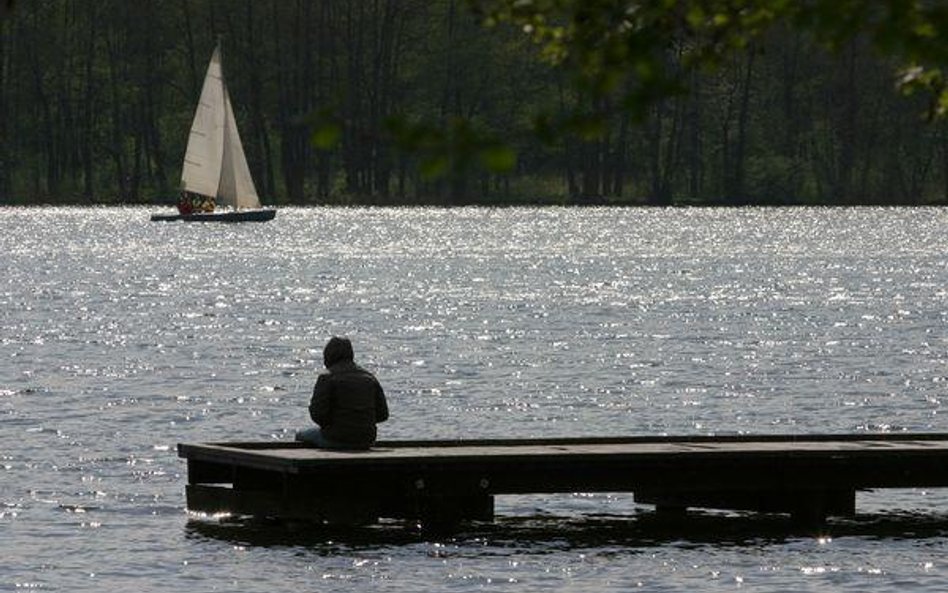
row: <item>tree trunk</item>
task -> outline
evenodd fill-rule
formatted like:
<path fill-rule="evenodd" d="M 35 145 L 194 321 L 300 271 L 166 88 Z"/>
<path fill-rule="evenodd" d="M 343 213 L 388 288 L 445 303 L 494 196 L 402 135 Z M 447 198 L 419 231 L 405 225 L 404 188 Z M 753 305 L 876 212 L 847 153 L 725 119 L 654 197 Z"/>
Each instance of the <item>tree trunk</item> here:
<path fill-rule="evenodd" d="M 260 47 L 256 40 L 256 20 L 253 8 L 258 0 L 247 0 L 245 4 L 246 18 L 245 38 L 247 46 L 249 81 L 250 130 L 251 130 L 249 146 L 251 155 L 257 157 L 249 159 L 258 191 L 263 196 L 265 202 L 270 203 L 274 194 L 272 168 L 272 156 L 264 113 L 262 96 L 263 90 L 263 82 L 261 78 L 263 67 L 260 57 Z"/>
<path fill-rule="evenodd" d="M 3 14 L 0 14 L 0 203 L 7 203 L 12 199 L 11 192 L 11 166 L 8 155 L 10 154 L 8 121 L 11 117 L 8 100 L 8 64 L 6 47 L 8 42 L 8 26 Z"/>
<path fill-rule="evenodd" d="M 837 78 L 834 93 L 839 107 L 836 113 L 837 125 L 836 131 L 837 135 L 836 175 L 832 187 L 832 199 L 849 204 L 854 198 L 852 190 L 853 171 L 855 162 L 857 113 L 859 107 L 856 70 L 857 64 L 857 53 L 855 43 L 850 43 L 842 58 L 841 71 Z"/>
<path fill-rule="evenodd" d="M 701 120 L 702 110 L 702 97 L 701 76 L 692 75 L 692 89 L 689 103 L 687 127 L 688 133 L 687 137 L 688 141 L 686 152 L 689 198 L 693 200 L 703 196 L 703 180 L 704 172 L 702 154 L 702 124 Z"/>
<path fill-rule="evenodd" d="M 343 164 L 345 176 L 346 189 L 349 194 L 362 196 L 369 195 L 365 165 L 366 145 L 369 140 L 363 110 L 363 103 L 366 97 L 364 57 L 365 29 L 366 25 L 365 6 L 363 2 L 346 3 L 345 16 L 345 36 L 343 44 L 346 50 L 346 95 L 344 111 L 345 128 L 343 143 Z"/>
<path fill-rule="evenodd" d="M 89 12 L 89 33 L 86 41 L 85 64 L 84 72 L 85 82 L 83 97 L 81 146 L 79 146 L 83 181 L 83 197 L 86 202 L 93 202 L 95 190 L 95 172 L 93 151 L 95 146 L 94 139 L 94 95 L 96 87 L 94 73 L 94 67 L 96 56 L 96 40 L 98 36 L 98 12 L 96 3 L 91 3 L 87 5 Z"/>
<path fill-rule="evenodd" d="M 664 206 L 672 205 L 673 201 L 672 185 L 677 168 L 681 130 L 682 102 L 680 98 L 675 100 L 674 106 L 671 112 L 670 129 L 666 125 L 666 119 L 668 112 L 667 100 L 660 101 L 653 112 L 651 125 L 647 129 L 648 139 L 647 143 L 650 160 L 649 174 L 651 191 L 648 200 L 649 205 Z"/>
<path fill-rule="evenodd" d="M 622 198 L 624 193 L 628 155 L 629 131 L 630 126 L 628 117 L 623 115 L 621 118 L 619 134 L 614 148 L 614 152 L 611 161 L 611 186 L 609 189 L 612 196 L 616 198 Z"/>
<path fill-rule="evenodd" d="M 943 194 L 942 195 L 943 204 L 948 205 L 948 124 L 942 122 L 940 126 L 939 143 L 941 151 L 942 177 L 941 181 Z"/>
<path fill-rule="evenodd" d="M 742 86 L 740 107 L 738 121 L 738 135 L 733 164 L 734 168 L 733 179 L 732 197 L 738 204 L 745 205 L 749 202 L 745 184 L 746 171 L 745 164 L 745 157 L 747 140 L 749 108 L 751 94 L 753 70 L 756 52 L 752 45 L 748 50 Z"/>
<path fill-rule="evenodd" d="M 802 123 L 798 95 L 799 74 L 801 50 L 801 41 L 798 36 L 785 33 L 779 38 L 783 41 L 780 46 L 781 100 L 784 122 L 784 132 L 780 151 L 789 164 L 789 173 L 781 185 L 787 196 L 794 200 L 799 198 L 802 182 L 800 164 L 800 140 Z"/>
<path fill-rule="evenodd" d="M 335 88 L 338 84 L 332 64 L 334 47 L 333 42 L 333 18 L 334 14 L 331 10 L 329 2 L 322 2 L 317 12 L 316 30 L 317 34 L 316 75 L 315 104 L 322 109 L 328 108 L 332 101 L 331 94 L 328 90 Z M 325 149 L 316 151 L 316 195 L 318 200 L 326 201 L 330 198 L 332 187 L 332 153 Z"/>
<path fill-rule="evenodd" d="M 36 100 L 35 107 L 38 111 L 42 125 L 39 131 L 41 150 L 46 167 L 42 177 L 45 181 L 45 195 L 50 196 L 55 195 L 58 189 L 56 167 L 56 160 L 54 140 L 55 136 L 53 117 L 47 90 L 45 88 L 43 73 L 43 67 L 36 54 L 38 48 L 33 47 L 32 73 Z"/>
<path fill-rule="evenodd" d="M 195 44 L 194 40 L 189 7 L 190 0 L 181 0 L 182 15 L 184 20 L 184 42 L 189 76 L 188 78 L 191 96 L 196 99 L 200 91 L 201 78 L 198 69 Z"/>
<path fill-rule="evenodd" d="M 283 175 L 288 199 L 292 202 L 304 202 L 305 172 L 305 165 L 308 154 L 308 140 L 305 127 L 298 123 L 298 119 L 307 107 L 305 98 L 308 92 L 305 85 L 309 78 L 305 70 L 303 30 L 308 27 L 308 16 L 311 3 L 304 0 L 297 0 L 294 9 L 290 11 L 292 23 L 288 46 L 281 43 L 285 33 L 280 27 L 279 8 L 283 3 L 279 0 L 274 0 L 272 7 L 274 15 L 274 36 L 277 59 L 277 88 L 279 121 L 282 134 L 281 142 L 283 163 Z"/>
<path fill-rule="evenodd" d="M 663 176 L 661 169 L 662 160 L 661 155 L 665 101 L 660 101 L 653 111 L 651 122 L 647 128 L 648 140 L 650 191 L 647 202 L 651 205 L 667 205 L 669 200 L 662 185 Z"/>

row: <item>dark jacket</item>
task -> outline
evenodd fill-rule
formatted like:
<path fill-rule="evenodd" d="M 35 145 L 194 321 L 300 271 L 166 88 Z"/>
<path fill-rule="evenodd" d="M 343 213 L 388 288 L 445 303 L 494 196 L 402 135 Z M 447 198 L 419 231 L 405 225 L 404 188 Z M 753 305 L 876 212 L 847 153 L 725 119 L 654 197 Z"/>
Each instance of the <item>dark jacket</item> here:
<path fill-rule="evenodd" d="M 382 387 L 374 375 L 349 360 L 337 362 L 328 368 L 326 372 L 319 375 L 314 390 L 309 409 L 312 420 L 319 425 L 325 437 L 344 446 L 356 448 L 368 448 L 374 443 L 377 435 L 376 423 L 385 421 L 390 416 Z"/>

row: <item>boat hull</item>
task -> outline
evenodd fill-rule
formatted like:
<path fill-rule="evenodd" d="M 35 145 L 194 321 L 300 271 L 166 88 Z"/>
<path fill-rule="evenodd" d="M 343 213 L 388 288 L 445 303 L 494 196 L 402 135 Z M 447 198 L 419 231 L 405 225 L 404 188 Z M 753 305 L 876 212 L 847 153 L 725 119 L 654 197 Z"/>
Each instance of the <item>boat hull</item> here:
<path fill-rule="evenodd" d="M 248 210 L 217 212 L 182 214 L 170 214 L 166 215 L 158 214 L 151 215 L 151 221 L 164 221 L 168 222 L 173 221 L 196 222 L 223 222 L 227 223 L 248 222 L 265 222 L 273 219 L 276 213 L 276 209 L 262 209 L 258 210 Z"/>

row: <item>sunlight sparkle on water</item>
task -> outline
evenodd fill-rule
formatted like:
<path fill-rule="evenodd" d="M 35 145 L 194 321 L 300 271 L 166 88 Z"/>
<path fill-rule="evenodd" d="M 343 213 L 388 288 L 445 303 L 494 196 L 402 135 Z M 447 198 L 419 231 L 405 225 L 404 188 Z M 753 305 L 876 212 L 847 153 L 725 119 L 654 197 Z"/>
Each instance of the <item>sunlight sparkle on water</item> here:
<path fill-rule="evenodd" d="M 0 587 L 117 591 L 236 587 L 248 592 L 311 588 L 314 576 L 327 575 L 327 589 L 395 591 L 511 588 L 589 591 L 656 590 L 855 590 L 940 592 L 948 589 L 945 493 L 938 490 L 859 493 L 860 517 L 817 536 L 763 536 L 699 514 L 693 522 L 711 521 L 714 533 L 677 538 L 649 527 L 646 512 L 628 497 L 603 495 L 508 497 L 498 501 L 500 519 L 435 546 L 392 526 L 326 535 L 241 528 L 230 515 L 198 516 L 184 512 L 184 472 L 174 444 L 222 440 L 287 441 L 308 421 L 306 408 L 328 335 L 350 335 L 359 360 L 382 378 L 394 415 L 380 430 L 385 439 L 934 431 L 948 432 L 940 406 L 945 397 L 948 311 L 948 211 L 941 209 L 734 209 L 514 208 L 494 209 L 282 208 L 274 221 L 261 225 L 151 224 L 145 208 L 0 208 L 0 328 L 0 452 L 0 515 L 5 531 Z M 872 521 L 895 525 L 898 535 L 879 534 Z M 117 565 L 135 567 L 142 577 L 111 569 Z"/>

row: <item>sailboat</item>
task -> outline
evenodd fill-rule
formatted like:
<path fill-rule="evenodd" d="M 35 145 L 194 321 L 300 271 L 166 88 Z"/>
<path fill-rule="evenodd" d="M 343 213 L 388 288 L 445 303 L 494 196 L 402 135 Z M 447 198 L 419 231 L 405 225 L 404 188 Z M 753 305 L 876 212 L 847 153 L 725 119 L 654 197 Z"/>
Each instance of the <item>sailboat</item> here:
<path fill-rule="evenodd" d="M 276 209 L 262 207 L 246 160 L 221 64 L 221 51 L 219 42 L 210 59 L 190 132 L 182 169 L 181 184 L 182 194 L 178 206 L 179 214 L 153 214 L 151 221 L 260 222 L 274 219 Z"/>

